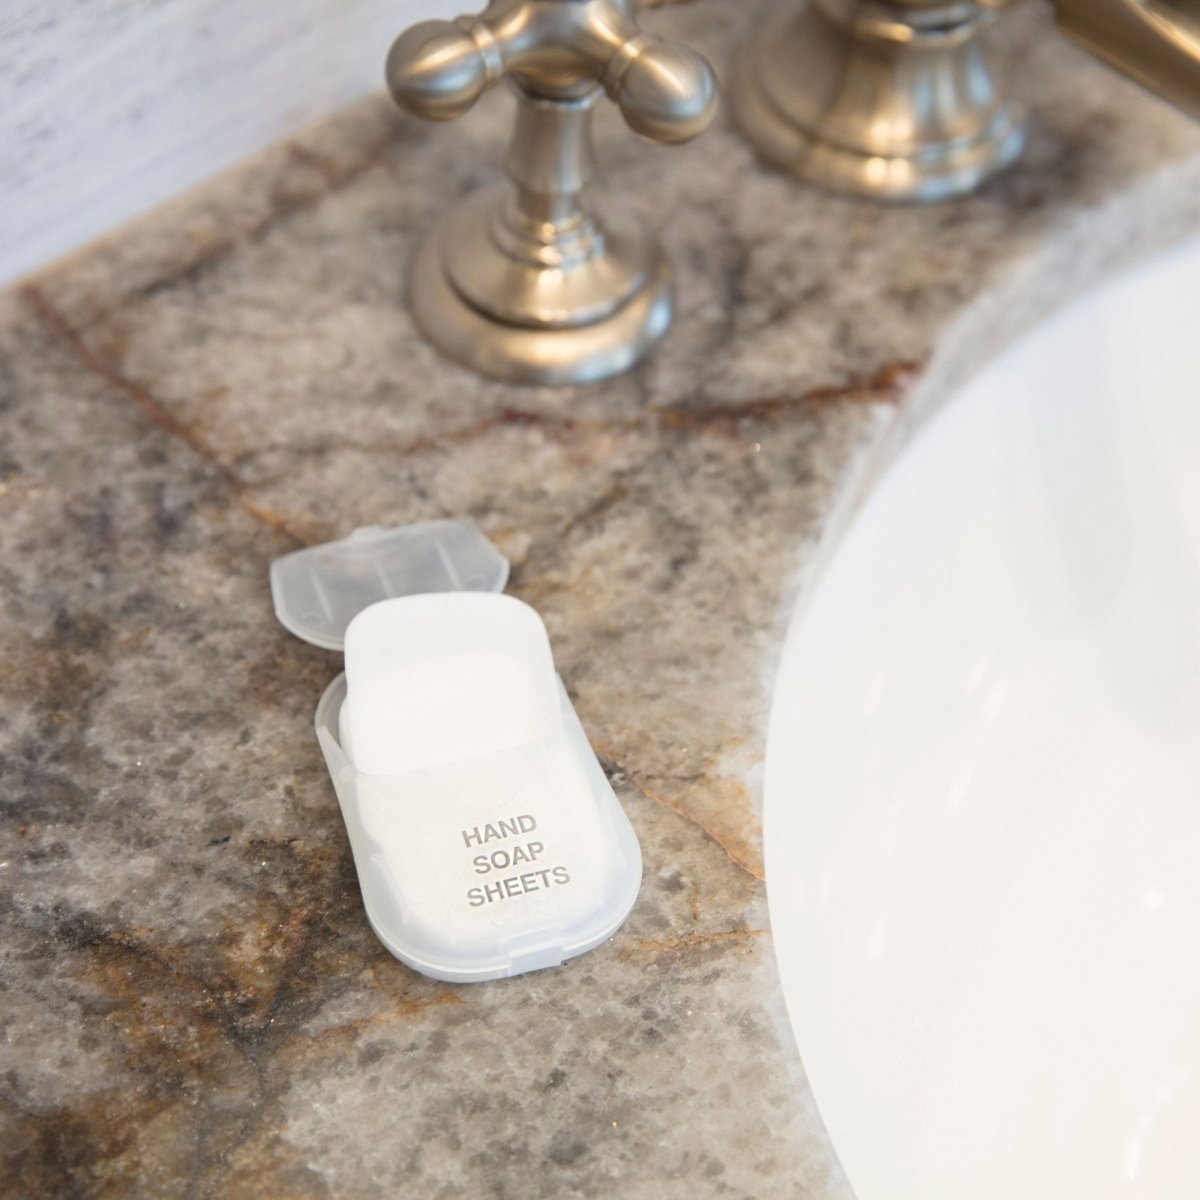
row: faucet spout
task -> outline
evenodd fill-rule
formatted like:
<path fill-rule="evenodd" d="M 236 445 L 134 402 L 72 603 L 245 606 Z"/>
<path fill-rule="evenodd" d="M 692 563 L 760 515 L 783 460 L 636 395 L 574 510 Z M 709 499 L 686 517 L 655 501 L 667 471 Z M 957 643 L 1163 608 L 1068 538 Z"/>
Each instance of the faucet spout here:
<path fill-rule="evenodd" d="M 1192 0 L 1088 0 L 1055 0 L 1059 28 L 1090 52 L 1194 118 L 1200 118 L 1200 2 Z"/>

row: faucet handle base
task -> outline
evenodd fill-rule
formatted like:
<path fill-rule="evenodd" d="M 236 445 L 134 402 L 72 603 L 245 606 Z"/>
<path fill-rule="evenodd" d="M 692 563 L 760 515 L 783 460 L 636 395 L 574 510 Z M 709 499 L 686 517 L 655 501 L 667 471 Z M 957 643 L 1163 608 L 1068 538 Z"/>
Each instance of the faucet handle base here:
<path fill-rule="evenodd" d="M 671 325 L 675 307 L 673 274 L 663 254 L 652 245 L 643 272 L 634 289 L 615 307 L 592 320 L 568 325 L 519 324 L 490 313 L 472 303 L 456 284 L 451 266 L 456 261 L 459 244 L 451 240 L 454 224 L 448 221 L 433 230 L 420 249 L 412 276 L 410 303 L 413 316 L 427 339 L 448 357 L 488 377 L 518 384 L 558 386 L 595 382 L 626 371 L 646 356 L 659 342 Z"/>
<path fill-rule="evenodd" d="M 986 34 L 994 14 L 971 5 L 941 5 L 942 20 L 930 20 L 938 4 L 910 7 L 887 2 L 857 6 L 841 0 L 812 0 L 798 13 L 771 16 L 736 55 L 728 88 L 734 119 L 765 159 L 808 181 L 881 201 L 936 201 L 964 195 L 1016 160 L 1025 146 L 1025 112 L 1010 100 L 992 68 Z"/>

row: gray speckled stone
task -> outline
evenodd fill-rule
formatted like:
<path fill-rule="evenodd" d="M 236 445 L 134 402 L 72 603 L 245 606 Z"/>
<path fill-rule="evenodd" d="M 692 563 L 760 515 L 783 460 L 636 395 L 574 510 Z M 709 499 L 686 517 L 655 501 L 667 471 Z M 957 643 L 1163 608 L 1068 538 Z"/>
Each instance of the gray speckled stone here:
<path fill-rule="evenodd" d="M 344 1197 L 847 1197 L 788 1035 L 767 936 L 758 807 L 770 679 L 800 575 L 858 481 L 986 354 L 1098 274 L 1200 224 L 1200 134 L 1073 50 L 1032 11 L 1006 20 L 1037 122 L 1025 164 L 974 198 L 931 209 L 882 208 L 801 188 L 762 168 L 727 127 L 670 152 L 638 143 L 606 112 L 598 145 L 623 202 L 662 226 L 681 279 L 682 312 L 669 344 L 637 373 L 606 385 L 558 393 L 488 384 L 443 362 L 416 337 L 400 299 L 415 244 L 438 212 L 496 170 L 509 102 L 497 94 L 463 122 L 433 130 L 399 120 L 381 99 L 353 109 L 0 298 L 2 747 L 2 1194 L 15 1196 Z M 643 841 L 646 884 L 626 928 L 602 948 L 559 969 L 490 985 L 450 987 L 416 976 L 385 953 L 364 922 L 345 833 L 311 730 L 313 707 L 339 660 L 293 639 L 274 623 L 265 577 L 272 556 L 367 523 L 395 523 L 471 514 L 515 561 L 511 589 L 545 614 L 567 686 Z M 755 5 L 655 14 L 721 60 Z"/>

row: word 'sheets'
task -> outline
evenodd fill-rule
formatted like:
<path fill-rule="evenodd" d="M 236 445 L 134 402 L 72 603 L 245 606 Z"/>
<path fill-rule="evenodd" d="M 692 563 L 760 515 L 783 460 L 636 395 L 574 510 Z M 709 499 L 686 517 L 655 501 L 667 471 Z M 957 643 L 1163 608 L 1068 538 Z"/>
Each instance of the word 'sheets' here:
<path fill-rule="evenodd" d="M 570 875 L 563 865 L 547 869 L 541 869 L 469 889 L 467 893 L 470 906 L 477 907 L 558 885 L 570 883 Z"/>
<path fill-rule="evenodd" d="M 489 823 L 462 831 L 464 843 L 468 848 L 531 832 L 538 826 L 536 820 L 532 815 L 524 814 L 510 818 L 498 820 L 495 824 Z"/>

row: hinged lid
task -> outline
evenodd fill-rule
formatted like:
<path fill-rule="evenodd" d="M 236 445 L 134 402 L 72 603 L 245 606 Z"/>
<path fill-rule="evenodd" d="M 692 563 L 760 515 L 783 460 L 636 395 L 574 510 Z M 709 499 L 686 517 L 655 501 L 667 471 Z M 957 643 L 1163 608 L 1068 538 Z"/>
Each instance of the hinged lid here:
<path fill-rule="evenodd" d="M 274 560 L 269 571 L 276 616 L 288 630 L 304 640 L 327 649 L 343 649 L 346 628 L 357 614 L 378 601 L 412 594 L 463 591 L 501 592 L 507 581 L 510 564 L 471 520 L 437 520 L 397 528 L 361 527 L 344 539 L 300 550 Z"/>

